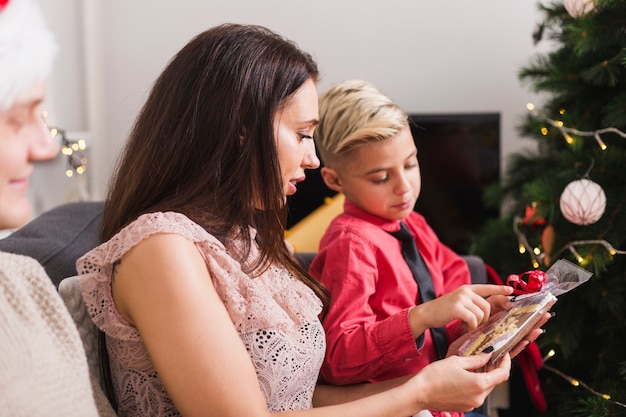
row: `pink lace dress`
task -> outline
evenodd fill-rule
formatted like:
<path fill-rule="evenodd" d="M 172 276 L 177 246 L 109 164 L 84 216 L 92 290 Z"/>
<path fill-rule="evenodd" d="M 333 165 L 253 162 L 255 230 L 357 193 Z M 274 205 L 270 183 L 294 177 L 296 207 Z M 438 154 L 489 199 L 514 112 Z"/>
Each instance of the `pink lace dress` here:
<path fill-rule="evenodd" d="M 77 266 L 81 279 L 81 290 L 90 315 L 96 326 L 106 334 L 107 344 L 114 387 L 118 401 L 119 417 L 143 415 L 175 416 L 179 414 L 159 378 L 150 360 L 138 330 L 126 322 L 115 308 L 111 292 L 111 276 L 113 263 L 143 239 L 155 233 L 176 233 L 194 242 L 205 260 L 217 291 L 253 361 L 261 388 L 265 396 L 269 410 L 273 412 L 308 408 L 312 407 L 312 396 L 325 350 L 325 338 L 318 316 L 321 310 L 321 302 L 310 289 L 282 267 L 274 266 L 258 277 L 252 278 L 242 271 L 240 264 L 230 256 L 222 243 L 184 215 L 173 212 L 159 212 L 142 215 L 107 242 L 94 249 L 78 260 Z M 254 247 L 252 256 L 259 256 Z M 250 228 L 253 237 L 256 231 Z"/>

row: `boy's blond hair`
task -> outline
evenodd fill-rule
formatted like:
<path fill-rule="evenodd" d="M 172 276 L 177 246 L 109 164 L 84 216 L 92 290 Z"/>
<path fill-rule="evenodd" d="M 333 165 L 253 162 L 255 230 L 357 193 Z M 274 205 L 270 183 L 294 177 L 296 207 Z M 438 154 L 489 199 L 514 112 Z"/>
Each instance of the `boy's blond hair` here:
<path fill-rule="evenodd" d="M 355 149 L 369 142 L 385 140 L 395 135 L 408 126 L 408 115 L 388 97 L 368 82 L 361 80 L 348 80 L 332 86 L 321 95 L 319 105 L 320 123 L 316 130 L 315 139 L 322 160 L 326 166 L 333 166 L 338 159 Z"/>

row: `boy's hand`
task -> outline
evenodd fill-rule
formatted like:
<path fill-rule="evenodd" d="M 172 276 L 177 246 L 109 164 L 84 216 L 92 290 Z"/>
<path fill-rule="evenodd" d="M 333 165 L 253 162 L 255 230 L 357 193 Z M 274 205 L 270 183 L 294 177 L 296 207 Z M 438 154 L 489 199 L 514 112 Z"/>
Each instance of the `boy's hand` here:
<path fill-rule="evenodd" d="M 499 310 L 505 307 L 508 300 L 507 296 L 512 294 L 513 288 L 508 286 L 487 284 L 474 284 L 472 285 L 464 285 L 447 294 L 412 308 L 409 314 L 409 321 L 415 337 L 419 336 L 428 328 L 442 326 L 454 320 L 459 320 L 465 324 L 468 331 L 489 320 L 492 309 Z M 488 301 L 491 296 L 495 298 Z"/>

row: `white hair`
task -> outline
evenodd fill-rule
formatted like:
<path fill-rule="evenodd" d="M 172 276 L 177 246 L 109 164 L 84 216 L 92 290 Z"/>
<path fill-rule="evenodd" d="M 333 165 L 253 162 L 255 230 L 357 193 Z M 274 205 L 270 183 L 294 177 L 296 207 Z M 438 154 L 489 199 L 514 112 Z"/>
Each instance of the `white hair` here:
<path fill-rule="evenodd" d="M 52 33 L 49 29 L 41 13 L 39 6 L 32 0 L 9 0 L 5 7 L 0 9 L 0 110 L 6 110 L 12 106 L 18 97 L 28 91 L 36 82 L 43 81 L 50 73 L 57 50 L 57 46 Z"/>

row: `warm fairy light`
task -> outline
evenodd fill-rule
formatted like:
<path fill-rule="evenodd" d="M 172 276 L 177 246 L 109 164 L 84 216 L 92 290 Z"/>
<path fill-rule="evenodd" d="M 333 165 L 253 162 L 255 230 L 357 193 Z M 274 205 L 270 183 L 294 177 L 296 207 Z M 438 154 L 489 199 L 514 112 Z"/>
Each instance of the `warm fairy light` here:
<path fill-rule="evenodd" d="M 603 151 L 607 149 L 607 145 L 603 142 L 599 134 L 597 132 L 594 136 L 600 147 Z"/>
<path fill-rule="evenodd" d="M 583 261 L 583 259 L 580 254 L 578 254 L 576 250 L 575 250 L 573 246 L 570 246 L 569 249 L 570 251 L 574 256 L 579 264 L 581 264 Z"/>
<path fill-rule="evenodd" d="M 532 265 L 534 269 L 539 268 L 539 266 L 540 266 L 538 261 L 537 260 L 533 260 Z"/>
<path fill-rule="evenodd" d="M 540 255 L 541 253 L 541 252 L 540 248 L 536 247 L 533 249 L 533 253 L 536 255 Z"/>
<path fill-rule="evenodd" d="M 606 150 L 608 147 L 601 138 L 601 134 L 610 132 L 615 133 L 624 138 L 626 138 L 626 133 L 614 127 L 610 127 L 593 131 L 581 131 L 577 129 L 564 127 L 564 124 L 562 120 L 552 120 L 548 118 L 543 118 L 549 123 L 560 131 L 567 143 L 571 145 L 575 143 L 575 139 L 569 133 L 581 136 L 593 136 L 602 150 Z M 527 109 L 531 112 L 535 112 L 535 106 L 531 103 L 527 103 Z M 548 134 L 548 130 L 546 127 L 542 127 L 540 131 L 542 135 L 546 136 Z M 565 109 L 560 109 L 558 114 L 563 115 L 566 113 Z"/>
<path fill-rule="evenodd" d="M 526 249 L 524 245 L 520 243 L 519 246 L 519 253 L 522 254 L 526 253 Z"/>
<path fill-rule="evenodd" d="M 565 127 L 563 121 L 559 120 L 552 120 L 548 118 L 543 119 L 559 130 L 568 144 L 572 145 L 575 141 L 571 134 L 587 137 L 593 136 L 596 141 L 602 150 L 606 150 L 608 147 L 601 138 L 601 135 L 609 132 L 614 133 L 626 139 L 626 133 L 614 127 L 610 127 L 591 131 L 581 131 L 577 129 Z M 542 127 L 542 134 L 546 134 Z"/>
<path fill-rule="evenodd" d="M 617 401 L 613 401 L 610 395 L 606 393 L 601 393 L 597 391 L 582 381 L 570 376 L 555 368 L 554 368 L 544 362 L 550 357 L 553 356 L 553 349 L 543 358 L 543 364 L 542 368 L 554 373 L 569 382 L 572 386 L 577 387 L 581 387 L 585 389 L 589 392 L 604 399 L 604 400 L 609 401 L 613 404 L 621 407 L 626 409 L 626 404 Z"/>
<path fill-rule="evenodd" d="M 72 177 L 75 173 L 80 175 L 86 171 L 87 159 L 84 153 L 86 149 L 86 143 L 84 139 L 80 139 L 75 141 L 72 141 L 67 138 L 65 130 L 53 127 L 48 129 L 53 137 L 60 135 L 61 149 L 61 153 L 67 157 L 68 170 L 66 170 L 66 177 Z"/>

